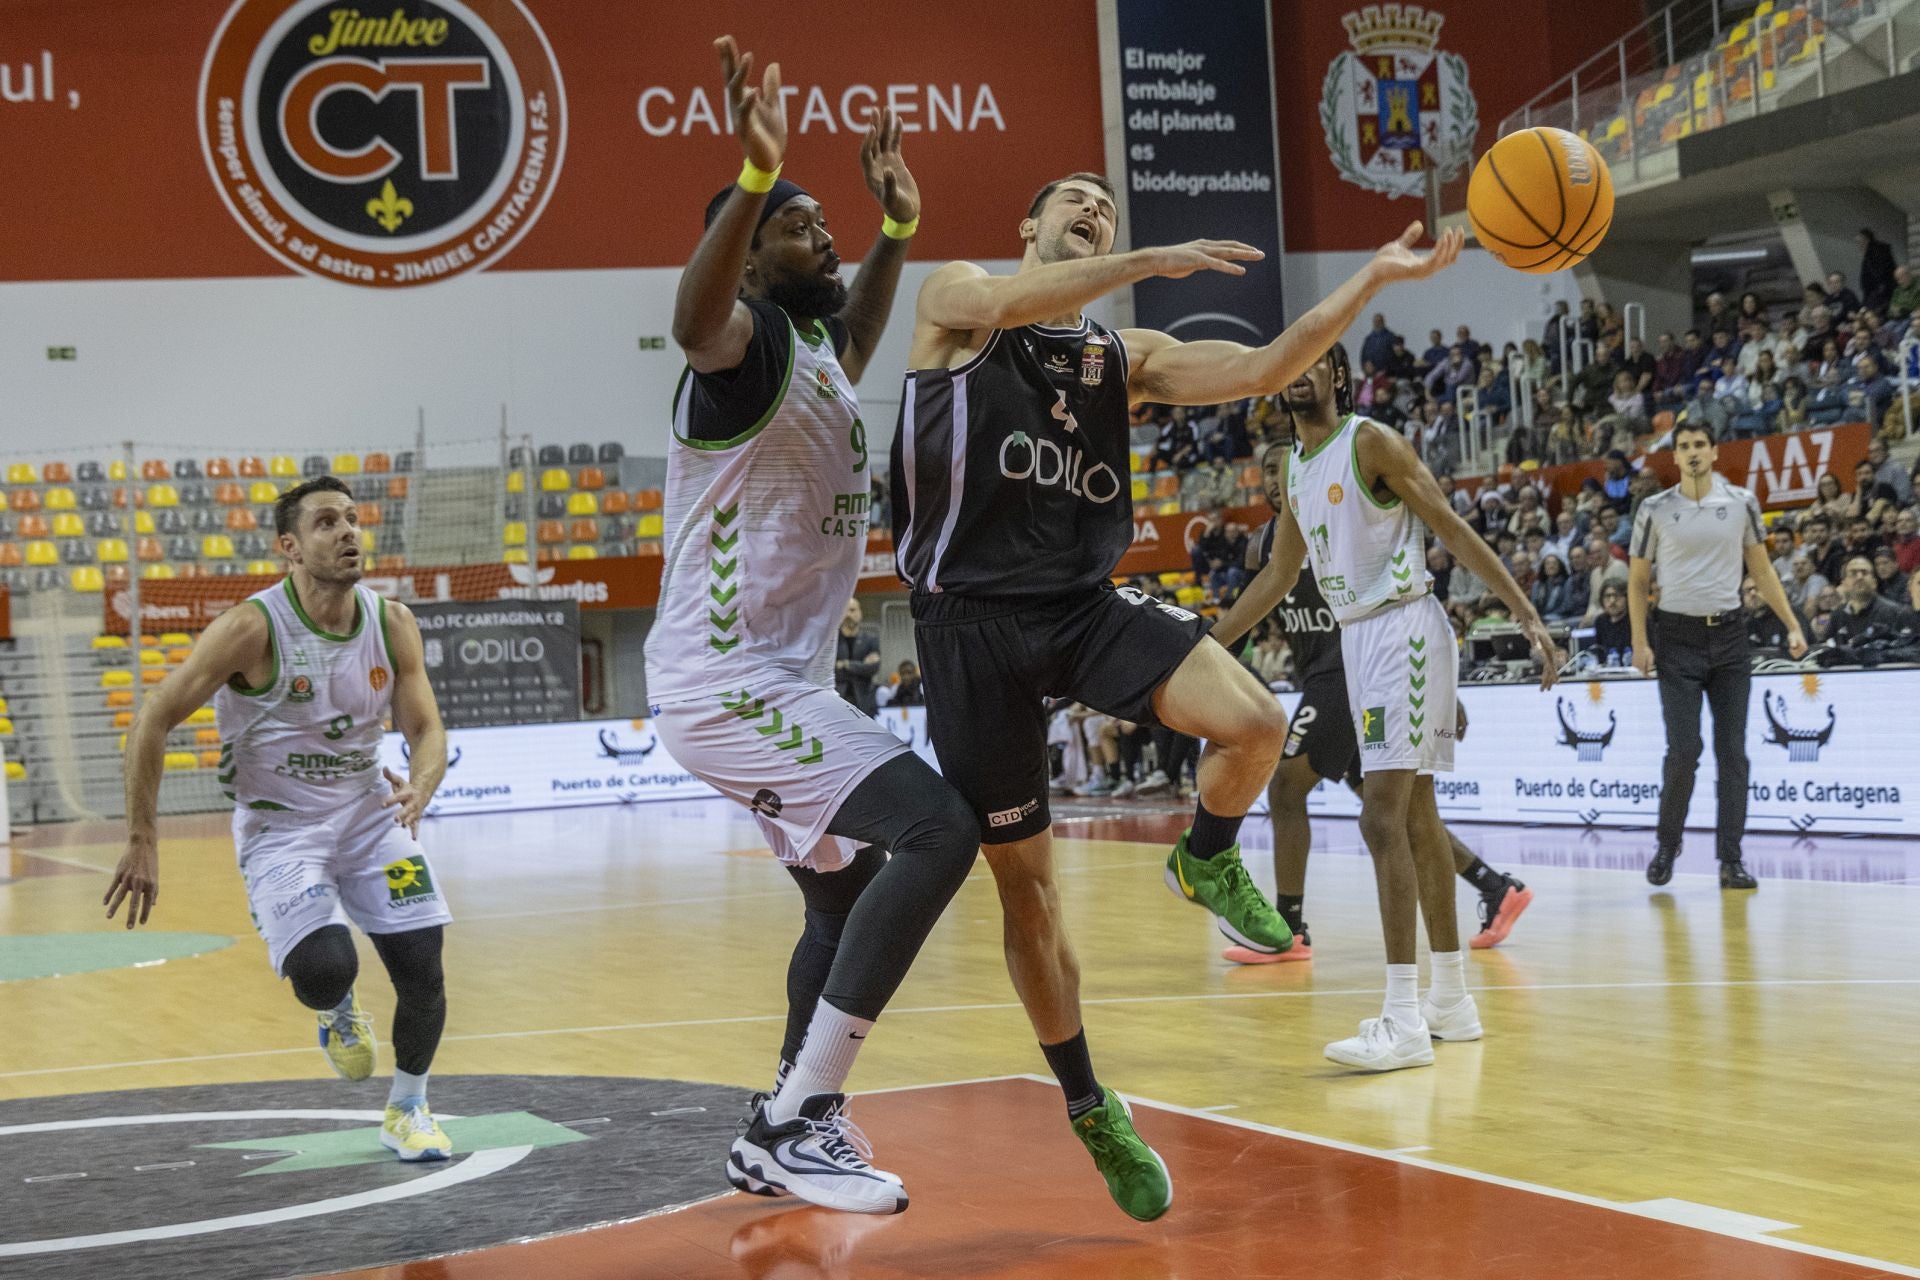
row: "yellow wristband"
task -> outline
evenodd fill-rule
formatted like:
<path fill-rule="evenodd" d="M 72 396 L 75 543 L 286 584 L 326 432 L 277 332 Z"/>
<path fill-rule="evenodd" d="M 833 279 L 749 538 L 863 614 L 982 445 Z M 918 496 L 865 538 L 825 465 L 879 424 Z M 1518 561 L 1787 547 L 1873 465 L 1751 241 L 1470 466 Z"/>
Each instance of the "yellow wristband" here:
<path fill-rule="evenodd" d="M 743 162 L 743 168 L 736 184 L 745 191 L 756 194 L 763 194 L 771 190 L 779 176 L 782 166 L 777 166 L 772 172 L 761 170 L 749 160 Z"/>
<path fill-rule="evenodd" d="M 920 219 L 916 217 L 906 222 L 900 222 L 883 213 L 882 233 L 886 237 L 897 240 L 905 240 L 911 238 L 917 231 Z"/>

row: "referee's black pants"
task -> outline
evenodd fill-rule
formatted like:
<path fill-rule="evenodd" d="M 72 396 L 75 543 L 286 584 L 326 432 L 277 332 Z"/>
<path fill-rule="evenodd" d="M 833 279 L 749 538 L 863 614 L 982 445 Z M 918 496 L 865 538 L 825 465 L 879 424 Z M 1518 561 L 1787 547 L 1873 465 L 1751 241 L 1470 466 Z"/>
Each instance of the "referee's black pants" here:
<path fill-rule="evenodd" d="M 1656 670 L 1667 739 L 1658 822 L 1658 848 L 1678 853 L 1703 745 L 1700 728 L 1702 695 L 1710 708 L 1718 782 L 1716 853 L 1721 862 L 1739 861 L 1746 818 L 1750 765 L 1744 749 L 1751 681 L 1747 634 L 1737 609 L 1712 619 L 1657 610 L 1655 636 Z"/>

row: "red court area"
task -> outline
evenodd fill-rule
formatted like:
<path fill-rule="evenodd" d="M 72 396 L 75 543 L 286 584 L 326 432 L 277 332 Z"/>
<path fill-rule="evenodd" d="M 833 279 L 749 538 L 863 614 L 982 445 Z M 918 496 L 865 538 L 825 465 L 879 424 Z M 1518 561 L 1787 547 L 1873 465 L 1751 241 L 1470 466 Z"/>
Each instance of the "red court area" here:
<path fill-rule="evenodd" d="M 1175 1179 L 1175 1207 L 1158 1223 L 1135 1224 L 1113 1208 L 1063 1121 L 1057 1088 L 1030 1079 L 1012 1079 L 902 1091 L 860 1098 L 857 1115 L 914 1197 L 908 1212 L 893 1218 L 860 1217 L 733 1193 L 637 1222 L 353 1274 L 354 1280 L 735 1280 L 913 1280 L 966 1277 L 1164 1280 L 1226 1277 L 1298 1280 L 1626 1280 L 1862 1280 L 1896 1273 L 1718 1234 L 1605 1207 L 1146 1105 L 1136 1105 L 1137 1126 L 1165 1157 Z"/>

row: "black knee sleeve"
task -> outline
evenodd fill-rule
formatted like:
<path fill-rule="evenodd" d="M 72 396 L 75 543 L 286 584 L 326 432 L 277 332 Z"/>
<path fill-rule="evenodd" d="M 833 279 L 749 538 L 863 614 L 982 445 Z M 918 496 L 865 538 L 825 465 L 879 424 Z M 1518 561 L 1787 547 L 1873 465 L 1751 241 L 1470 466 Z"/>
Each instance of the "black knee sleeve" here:
<path fill-rule="evenodd" d="M 391 1034 L 396 1068 L 410 1074 L 425 1074 L 429 1069 L 443 1030 L 447 1012 L 442 961 L 444 927 L 436 926 L 401 933 L 371 935 L 398 997 Z"/>
<path fill-rule="evenodd" d="M 300 941 L 286 956 L 282 965 L 282 973 L 291 983 L 297 999 L 308 1008 L 320 1011 L 333 1009 L 347 997 L 357 977 L 358 959 L 350 932 L 344 925 L 325 925 Z"/>

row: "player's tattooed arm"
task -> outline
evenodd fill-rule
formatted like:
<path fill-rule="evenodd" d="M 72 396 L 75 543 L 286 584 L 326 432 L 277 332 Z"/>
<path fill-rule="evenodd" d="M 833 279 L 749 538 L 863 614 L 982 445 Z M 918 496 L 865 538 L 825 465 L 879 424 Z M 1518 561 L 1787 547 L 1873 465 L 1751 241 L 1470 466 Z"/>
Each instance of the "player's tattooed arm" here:
<path fill-rule="evenodd" d="M 880 341 L 892 309 L 902 265 L 906 259 L 909 239 L 890 237 L 883 232 L 877 236 L 852 285 L 843 317 L 848 327 L 849 345 L 839 360 L 850 381 L 857 384 Z M 864 180 L 888 218 L 899 225 L 918 222 L 921 206 L 917 185 L 901 154 L 902 124 L 891 109 L 872 110 L 860 153 Z"/>
<path fill-rule="evenodd" d="M 739 367 L 754 333 L 752 313 L 738 300 L 745 267 L 767 195 L 748 191 L 736 185 L 712 225 L 708 227 L 682 276 L 676 297 L 671 333 L 696 372 L 710 373 Z M 787 137 L 787 121 L 778 63 L 768 64 L 757 88 L 751 82 L 754 54 L 740 54 L 731 35 L 714 42 L 721 59 L 730 114 L 747 161 L 766 173 L 778 169 L 783 161 Z"/>
<path fill-rule="evenodd" d="M 395 665 L 392 707 L 394 725 L 405 737 L 409 750 L 409 776 L 402 780 L 390 770 L 383 771 L 393 791 L 382 803 L 396 808 L 395 821 L 417 837 L 418 822 L 447 772 L 447 736 L 425 667 L 424 647 L 416 618 L 405 605 L 390 600 L 385 606 L 390 640 L 390 655 Z"/>
<path fill-rule="evenodd" d="M 1457 229 L 1443 233 L 1431 251 L 1422 254 L 1414 249 L 1424 231 L 1417 220 L 1398 238 L 1381 247 L 1369 263 L 1267 345 L 1255 348 L 1228 341 L 1180 342 L 1163 333 L 1149 330 L 1124 330 L 1130 369 L 1129 393 L 1131 401 L 1188 405 L 1215 404 L 1253 396 L 1278 394 L 1301 375 L 1352 325 L 1368 302 L 1388 284 L 1425 278 L 1452 265 L 1462 246 L 1465 235 Z"/>
<path fill-rule="evenodd" d="M 1356 424 L 1356 465 L 1359 482 L 1370 486 L 1382 498 L 1389 494 L 1403 501 L 1461 565 L 1485 582 L 1507 606 L 1511 616 L 1542 657 L 1542 689 L 1551 688 L 1566 657 L 1556 646 L 1531 600 L 1513 578 L 1494 549 L 1461 518 L 1406 438 L 1367 419 Z"/>

